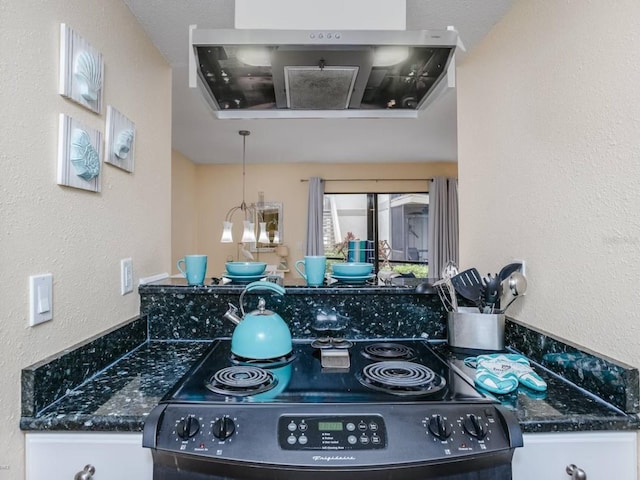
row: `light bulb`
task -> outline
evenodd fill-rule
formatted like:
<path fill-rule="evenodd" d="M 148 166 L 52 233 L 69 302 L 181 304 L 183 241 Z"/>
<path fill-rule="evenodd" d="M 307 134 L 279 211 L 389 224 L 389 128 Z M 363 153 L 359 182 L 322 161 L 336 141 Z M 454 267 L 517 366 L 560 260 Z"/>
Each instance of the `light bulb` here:
<path fill-rule="evenodd" d="M 409 57 L 409 48 L 405 46 L 381 46 L 376 48 L 374 56 L 373 65 L 380 67 L 393 66 L 405 60 Z"/>
<path fill-rule="evenodd" d="M 256 243 L 255 228 L 255 224 L 248 220 L 243 221 L 244 227 L 242 238 L 242 243 Z"/>
<path fill-rule="evenodd" d="M 232 230 L 232 222 L 227 221 L 223 221 L 223 231 L 221 239 L 221 243 L 232 243 L 233 241 Z"/>
<path fill-rule="evenodd" d="M 271 67 L 270 51 L 268 48 L 252 47 L 241 47 L 237 49 L 236 54 L 237 59 L 243 63 L 252 66 Z"/>
<path fill-rule="evenodd" d="M 260 229 L 259 230 L 259 235 L 258 242 L 267 244 L 269 243 L 269 239 L 267 233 L 266 226 L 266 222 L 260 222 L 259 225 Z"/>

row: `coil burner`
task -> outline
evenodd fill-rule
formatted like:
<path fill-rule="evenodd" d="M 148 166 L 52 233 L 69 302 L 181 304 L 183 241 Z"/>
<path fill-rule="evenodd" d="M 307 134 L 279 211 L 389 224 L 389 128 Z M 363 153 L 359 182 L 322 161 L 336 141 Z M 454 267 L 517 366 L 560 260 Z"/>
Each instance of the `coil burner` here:
<path fill-rule="evenodd" d="M 257 359 L 244 357 L 231 353 L 230 359 L 232 364 L 236 365 L 260 367 L 263 368 L 277 368 L 291 363 L 295 358 L 295 354 L 293 351 L 280 357 L 265 359 Z"/>
<path fill-rule="evenodd" d="M 254 395 L 265 392 L 273 388 L 277 384 L 277 380 L 271 372 L 262 368 L 251 366 L 232 366 L 221 369 L 215 372 L 211 378 L 204 384 L 208 389 L 216 393 L 227 395 L 243 396 Z"/>
<path fill-rule="evenodd" d="M 387 342 L 378 342 L 380 343 L 375 343 L 365 346 L 362 351 L 362 355 L 366 358 L 377 361 L 394 360 L 404 360 L 409 361 L 416 358 L 415 350 L 403 344 Z"/>
<path fill-rule="evenodd" d="M 446 385 L 445 379 L 423 365 L 405 361 L 383 361 L 367 365 L 356 376 L 363 385 L 373 389 L 401 396 L 411 396 L 430 395 L 443 389 Z"/>

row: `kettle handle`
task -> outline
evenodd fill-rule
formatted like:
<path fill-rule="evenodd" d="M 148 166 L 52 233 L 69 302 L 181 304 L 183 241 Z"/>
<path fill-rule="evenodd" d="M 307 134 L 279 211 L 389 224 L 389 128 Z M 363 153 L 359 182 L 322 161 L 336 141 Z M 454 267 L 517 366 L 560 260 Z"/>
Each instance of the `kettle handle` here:
<path fill-rule="evenodd" d="M 285 292 L 284 287 L 274 283 L 266 281 L 257 281 L 255 282 L 249 283 L 241 293 L 239 302 L 240 304 L 240 308 L 243 317 L 245 316 L 244 303 L 243 304 L 244 295 L 248 292 L 256 290 L 269 290 L 284 296 Z"/>
<path fill-rule="evenodd" d="M 266 281 L 257 281 L 248 284 L 245 289 L 246 292 L 257 290 L 270 290 L 281 295 L 285 295 L 285 288 L 275 283 Z"/>

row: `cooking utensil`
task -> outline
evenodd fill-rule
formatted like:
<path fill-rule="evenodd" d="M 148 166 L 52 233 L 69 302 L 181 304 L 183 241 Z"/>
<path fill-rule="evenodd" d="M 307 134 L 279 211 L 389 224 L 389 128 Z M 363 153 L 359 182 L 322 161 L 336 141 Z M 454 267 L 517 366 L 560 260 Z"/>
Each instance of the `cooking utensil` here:
<path fill-rule="evenodd" d="M 458 311 L 458 303 L 455 289 L 452 284 L 450 278 L 444 278 L 439 280 L 433 284 L 433 288 L 435 288 L 438 294 L 443 305 L 448 312 L 454 312 Z M 418 286 L 416 289 L 416 293 L 418 293 Z"/>
<path fill-rule="evenodd" d="M 509 286 L 512 290 L 515 295 L 522 295 L 526 292 L 527 286 L 527 282 L 526 278 L 522 273 L 518 272 L 513 272 L 509 277 Z"/>
<path fill-rule="evenodd" d="M 482 311 L 483 309 L 483 304 L 482 300 L 483 288 L 481 277 L 477 269 L 471 268 L 451 277 L 451 283 L 458 294 L 471 301 Z"/>
<path fill-rule="evenodd" d="M 499 308 L 499 303 L 501 284 L 500 279 L 498 274 L 493 275 L 489 274 L 483 278 L 484 289 L 483 293 L 484 307 L 484 313 L 492 313 L 496 307 Z"/>
<path fill-rule="evenodd" d="M 498 274 L 500 281 L 502 281 L 508 278 L 512 273 L 517 271 L 521 271 L 522 267 L 522 264 L 518 262 L 514 263 L 512 263 L 508 264 L 503 267 L 502 268 Z"/>
<path fill-rule="evenodd" d="M 249 359 L 271 359 L 283 357 L 291 353 L 292 349 L 292 338 L 288 325 L 278 314 L 265 309 L 266 302 L 261 296 L 258 301 L 258 309 L 245 314 L 243 302 L 245 293 L 257 290 L 269 290 L 284 296 L 285 288 L 272 282 L 258 281 L 249 284 L 240 295 L 240 309 L 242 313 L 242 317 L 237 316 L 238 308 L 231 304 L 229 309 L 223 316 L 236 324 L 231 341 L 231 352 L 237 356 Z"/>
<path fill-rule="evenodd" d="M 459 272 L 456 263 L 452 261 L 448 261 L 444 266 L 441 273 L 441 277 L 444 279 L 445 278 L 450 278 L 458 274 Z"/>
<path fill-rule="evenodd" d="M 501 307 L 501 312 L 505 312 L 509 307 L 517 298 L 525 293 L 527 288 L 527 281 L 525 276 L 522 273 L 515 271 L 506 279 L 501 284 L 503 289 L 503 293 L 500 300 Z"/>

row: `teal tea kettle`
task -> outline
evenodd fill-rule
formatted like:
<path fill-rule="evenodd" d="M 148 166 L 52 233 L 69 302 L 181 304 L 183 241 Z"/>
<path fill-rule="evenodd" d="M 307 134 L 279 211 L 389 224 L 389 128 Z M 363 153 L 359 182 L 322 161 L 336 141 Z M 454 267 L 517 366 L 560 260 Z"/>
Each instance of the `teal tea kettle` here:
<path fill-rule="evenodd" d="M 284 296 L 285 289 L 281 286 L 271 282 L 263 281 L 258 281 L 249 284 L 241 294 L 239 299 L 242 318 L 237 315 L 238 308 L 231 304 L 229 309 L 223 316 L 236 324 L 231 341 L 231 350 L 234 355 L 245 358 L 259 360 L 279 358 L 290 354 L 292 350 L 292 337 L 287 324 L 278 314 L 265 309 L 266 302 L 261 296 L 258 301 L 258 309 L 245 314 L 243 302 L 244 296 L 247 292 L 259 290 L 269 290 Z"/>

